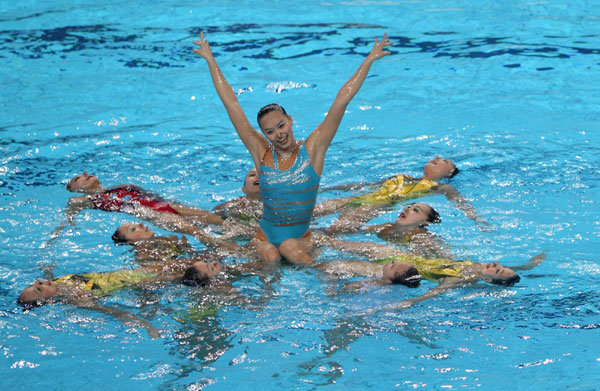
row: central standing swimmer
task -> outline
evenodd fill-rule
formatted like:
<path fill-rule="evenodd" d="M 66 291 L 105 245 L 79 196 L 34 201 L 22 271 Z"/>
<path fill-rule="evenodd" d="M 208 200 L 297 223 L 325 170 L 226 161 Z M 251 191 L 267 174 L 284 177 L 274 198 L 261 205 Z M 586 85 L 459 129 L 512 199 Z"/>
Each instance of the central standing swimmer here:
<path fill-rule="evenodd" d="M 293 123 L 292 117 L 278 104 L 269 104 L 258 111 L 257 120 L 263 136 L 252 127 L 238 101 L 235 93 L 224 77 L 213 56 L 209 44 L 201 33 L 200 40 L 194 42 L 198 47 L 193 51 L 206 60 L 215 88 L 227 111 L 230 119 L 240 138 L 252 156 L 255 166 L 260 174 L 260 185 L 263 202 L 263 215 L 254 241 L 261 258 L 266 261 L 278 261 L 283 257 L 294 263 L 309 264 L 315 263 L 309 253 L 314 248 L 309 229 L 327 149 L 336 133 L 347 106 L 363 84 L 373 62 L 391 53 L 384 48 L 392 45 L 385 33 L 380 43 L 376 37 L 372 50 L 351 78 L 342 86 L 322 123 L 317 126 L 304 142 L 295 140 L 292 129 Z"/>

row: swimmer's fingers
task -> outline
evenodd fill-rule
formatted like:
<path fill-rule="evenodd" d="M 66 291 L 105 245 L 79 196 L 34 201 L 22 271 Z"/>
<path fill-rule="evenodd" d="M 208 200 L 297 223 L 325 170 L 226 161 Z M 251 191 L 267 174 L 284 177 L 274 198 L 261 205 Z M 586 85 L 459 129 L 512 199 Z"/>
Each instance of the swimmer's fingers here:
<path fill-rule="evenodd" d="M 381 41 L 380 43 L 378 39 L 379 38 L 375 38 L 375 41 L 371 54 L 375 60 L 391 54 L 391 52 L 383 50 L 386 48 L 394 44 L 390 41 L 387 38 L 387 33 L 385 33 Z"/>
<path fill-rule="evenodd" d="M 206 59 L 207 58 L 212 55 L 209 43 L 204 38 L 204 36 L 202 32 L 201 32 L 200 36 L 200 40 L 192 41 L 196 45 L 200 47 L 192 50 L 194 51 L 193 52 Z"/>

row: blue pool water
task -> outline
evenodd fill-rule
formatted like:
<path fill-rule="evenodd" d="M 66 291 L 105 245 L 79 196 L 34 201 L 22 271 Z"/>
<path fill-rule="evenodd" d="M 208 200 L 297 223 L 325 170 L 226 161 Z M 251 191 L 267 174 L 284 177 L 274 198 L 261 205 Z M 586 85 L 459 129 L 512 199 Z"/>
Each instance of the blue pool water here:
<path fill-rule="evenodd" d="M 3 389 L 16 390 L 45 386 L 50 389 L 228 390 L 233 389 L 361 389 L 600 390 L 600 259 L 597 252 L 600 242 L 600 131 L 600 7 L 597 2 L 389 1 L 310 1 L 279 1 L 266 7 L 249 1 L 108 2 L 2 2 L 0 12 L 0 245 L 0 342 Z M 132 252 L 111 242 L 110 235 L 119 224 L 134 220 L 126 215 L 87 211 L 51 245 L 46 245 L 53 229 L 63 221 L 62 211 L 71 195 L 63 188 L 69 177 L 84 170 L 97 174 L 105 185 L 132 182 L 179 201 L 209 209 L 227 199 L 240 195 L 241 182 L 251 163 L 213 89 L 205 63 L 191 52 L 192 41 L 204 30 L 221 67 L 251 119 L 260 106 L 277 100 L 294 116 L 296 137 L 303 139 L 320 122 L 341 85 L 356 70 L 375 38 L 386 31 L 395 43 L 392 55 L 375 64 L 363 87 L 350 106 L 327 157 L 321 186 L 378 180 L 397 173 L 419 175 L 422 165 L 435 154 L 453 159 L 462 171 L 452 182 L 494 228 L 484 232 L 439 195 L 424 200 L 440 212 L 443 222 L 430 229 L 444 239 L 457 257 L 516 265 L 542 251 L 549 256 L 540 267 L 522 273 L 521 282 L 509 289 L 477 283 L 403 310 L 359 317 L 367 309 L 426 292 L 431 282 L 411 291 L 401 287 L 374 288 L 357 295 L 331 295 L 341 285 L 312 270 L 283 266 L 265 282 L 251 277 L 235 283 L 243 296 L 266 299 L 259 308 L 224 304 L 216 316 L 197 319 L 189 312 L 211 294 L 179 285 L 118 292 L 101 302 L 134 313 L 162 330 L 163 338 L 153 340 L 144 332 L 97 313 L 59 304 L 23 312 L 16 304 L 17 293 L 42 274 L 41 269 L 54 264 L 54 275 L 132 267 Z M 396 216 L 390 212 L 375 221 L 389 221 Z M 330 217 L 314 223 L 325 227 Z"/>

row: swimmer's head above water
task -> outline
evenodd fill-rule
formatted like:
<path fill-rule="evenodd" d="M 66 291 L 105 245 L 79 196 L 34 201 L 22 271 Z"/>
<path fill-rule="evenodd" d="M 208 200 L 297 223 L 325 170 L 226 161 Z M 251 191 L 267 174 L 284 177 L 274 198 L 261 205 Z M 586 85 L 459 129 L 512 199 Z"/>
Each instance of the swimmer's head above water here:
<path fill-rule="evenodd" d="M 507 286 L 511 286 L 519 282 L 520 278 L 516 272 L 512 269 L 505 267 L 495 262 L 491 263 L 480 263 L 480 275 L 483 280 L 489 283 L 494 284 Z"/>
<path fill-rule="evenodd" d="M 214 261 L 207 263 L 202 261 L 198 261 L 188 268 L 185 272 L 183 278 L 183 283 L 187 285 L 193 286 L 200 285 L 205 285 L 210 279 L 221 271 L 222 267 L 218 262 Z"/>
<path fill-rule="evenodd" d="M 49 279 L 44 281 L 37 281 L 26 288 L 22 291 L 17 301 L 21 305 L 26 308 L 36 307 L 45 304 L 54 296 L 58 293 L 58 289 L 55 283 Z"/>
<path fill-rule="evenodd" d="M 293 134 L 293 121 L 291 116 L 289 116 L 283 107 L 274 103 L 263 107 L 259 111 L 257 115 L 257 122 L 262 132 L 272 145 L 279 151 L 285 152 L 292 151 L 296 146 L 296 141 Z"/>
<path fill-rule="evenodd" d="M 430 224 L 440 223 L 441 219 L 438 213 L 431 207 L 424 203 L 413 203 L 404 209 L 399 215 L 395 222 L 398 225 L 406 227 L 410 226 L 419 227 L 424 227 Z"/>
<path fill-rule="evenodd" d="M 112 238 L 114 242 L 119 243 L 127 243 L 132 244 L 138 241 L 148 239 L 154 237 L 155 233 L 142 223 L 124 223 L 113 233 Z"/>
<path fill-rule="evenodd" d="M 448 159 L 439 158 L 437 155 L 435 158 L 431 160 L 425 165 L 424 170 L 424 178 L 427 179 L 436 181 L 440 179 L 449 178 L 453 177 L 459 173 L 458 169 L 452 161 Z"/>
<path fill-rule="evenodd" d="M 88 172 L 84 172 L 83 174 L 75 175 L 69 182 L 66 186 L 66 189 L 73 192 L 79 192 L 88 193 L 97 191 L 102 189 L 102 186 L 99 180 L 96 176 L 88 174 Z"/>
<path fill-rule="evenodd" d="M 247 196 L 252 198 L 260 196 L 260 191 L 259 176 L 256 168 L 252 168 L 247 174 L 245 178 L 244 185 L 242 188 L 242 190 Z"/>

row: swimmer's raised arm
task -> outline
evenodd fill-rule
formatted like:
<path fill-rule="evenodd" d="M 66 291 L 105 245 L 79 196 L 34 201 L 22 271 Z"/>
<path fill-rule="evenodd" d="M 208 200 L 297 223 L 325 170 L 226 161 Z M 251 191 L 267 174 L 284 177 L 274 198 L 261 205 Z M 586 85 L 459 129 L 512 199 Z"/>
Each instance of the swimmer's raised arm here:
<path fill-rule="evenodd" d="M 225 78 L 216 61 L 211 51 L 209 43 L 204 38 L 202 32 L 199 40 L 193 42 L 198 48 L 192 50 L 197 54 L 206 60 L 215 89 L 226 109 L 230 119 L 240 138 L 252 156 L 256 167 L 260 167 L 260 161 L 268 146 L 268 141 L 257 132 L 251 125 L 241 107 L 234 91 Z"/>
<path fill-rule="evenodd" d="M 373 62 L 391 53 L 384 49 L 393 43 L 387 39 L 387 34 L 384 35 L 380 42 L 376 39 L 373 47 L 370 53 L 359 67 L 352 77 L 345 83 L 339 91 L 324 120 L 309 136 L 306 140 L 306 147 L 311 158 L 315 171 L 320 175 L 322 171 L 326 152 L 339 127 L 347 106 L 359 90 L 367 76 Z"/>

